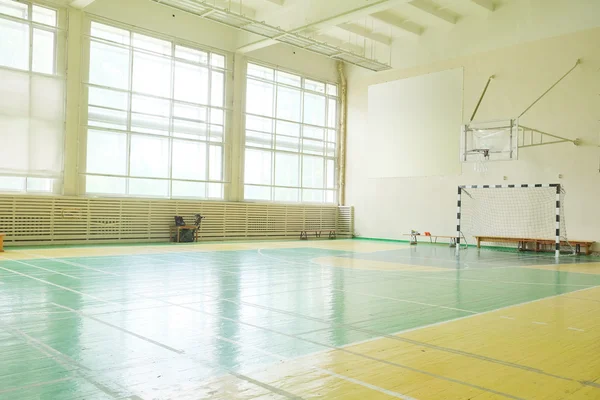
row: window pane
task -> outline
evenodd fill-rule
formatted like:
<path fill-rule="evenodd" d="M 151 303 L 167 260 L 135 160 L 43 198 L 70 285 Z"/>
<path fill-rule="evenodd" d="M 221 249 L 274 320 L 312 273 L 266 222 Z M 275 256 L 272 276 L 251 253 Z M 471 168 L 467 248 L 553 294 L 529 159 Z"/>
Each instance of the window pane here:
<path fill-rule="evenodd" d="M 248 113 L 272 117 L 273 115 L 274 88 L 273 84 L 258 81 L 250 79 L 247 82 L 247 90 L 246 109 Z"/>
<path fill-rule="evenodd" d="M 223 178 L 223 148 L 220 146 L 211 145 L 209 149 L 209 180 L 217 181 L 221 181 Z"/>
<path fill-rule="evenodd" d="M 212 125 L 211 125 L 209 129 L 210 129 L 210 141 L 222 143 L 224 138 L 224 130 L 222 126 Z"/>
<path fill-rule="evenodd" d="M 177 179 L 200 180 L 206 180 L 207 172 L 206 155 L 206 144 L 202 143 L 177 140 L 173 140 L 172 171 L 173 178 Z"/>
<path fill-rule="evenodd" d="M 174 103 L 174 116 L 177 117 L 201 121 L 207 121 L 207 107 L 198 106 L 186 105 L 188 104 Z"/>
<path fill-rule="evenodd" d="M 130 41 L 130 34 L 128 31 L 118 28 L 102 24 L 95 22 L 91 22 L 91 36 L 100 38 L 114 42 L 122 44 L 129 45 Z"/>
<path fill-rule="evenodd" d="M 147 50 L 152 52 L 171 56 L 171 42 L 147 36 L 136 33 L 133 33 L 133 47 Z"/>
<path fill-rule="evenodd" d="M 225 57 L 221 55 L 213 53 L 211 53 L 211 66 L 218 68 L 225 68 Z"/>
<path fill-rule="evenodd" d="M 299 202 L 299 195 L 300 191 L 299 189 L 285 188 L 274 188 L 274 200 L 284 202 Z"/>
<path fill-rule="evenodd" d="M 55 33 L 37 29 L 33 29 L 33 60 L 32 67 L 33 71 L 42 73 L 51 74 L 55 73 Z"/>
<path fill-rule="evenodd" d="M 325 201 L 327 203 L 336 203 L 335 195 L 335 191 L 330 191 L 332 190 L 324 192 L 326 196 Z"/>
<path fill-rule="evenodd" d="M 297 87 L 301 87 L 301 82 L 302 80 L 300 76 L 295 75 L 287 73 L 281 71 L 277 71 L 276 74 L 276 78 L 277 82 Z"/>
<path fill-rule="evenodd" d="M 272 188 L 268 187 L 245 185 L 244 190 L 244 198 L 248 200 L 258 200 L 271 201 L 271 189 Z"/>
<path fill-rule="evenodd" d="M 248 64 L 247 75 L 265 79 L 273 81 L 274 77 L 274 70 L 270 68 L 265 67 L 254 64 Z"/>
<path fill-rule="evenodd" d="M 29 28 L 27 24 L 0 19 L 0 65 L 18 69 L 29 70 Z"/>
<path fill-rule="evenodd" d="M 299 156 L 295 154 L 281 153 L 276 153 L 275 158 L 275 185 L 282 186 L 299 186 Z"/>
<path fill-rule="evenodd" d="M 319 155 L 323 155 L 325 150 L 325 143 L 320 141 L 310 140 L 303 140 L 303 152 L 305 153 Z"/>
<path fill-rule="evenodd" d="M 107 89 L 92 87 L 88 87 L 88 101 L 90 105 L 94 105 L 119 109 L 126 110 L 128 107 L 128 94 L 124 92 L 120 92 Z"/>
<path fill-rule="evenodd" d="M 322 93 L 325 93 L 325 84 L 321 82 L 314 81 L 309 79 L 305 79 L 305 81 L 304 88 L 308 90 L 315 91 Z"/>
<path fill-rule="evenodd" d="M 301 94 L 300 90 L 297 90 L 280 86 L 277 90 L 277 118 L 300 122 L 301 118 Z"/>
<path fill-rule="evenodd" d="M 174 135 L 175 137 L 191 139 L 198 140 L 208 140 L 208 127 L 206 123 L 201 122 L 197 122 L 186 120 L 180 120 L 176 119 L 173 121 L 174 127 Z"/>
<path fill-rule="evenodd" d="M 325 126 L 325 97 L 323 96 L 308 93 L 304 93 L 304 123 L 321 126 Z"/>
<path fill-rule="evenodd" d="M 134 52 L 133 69 L 133 91 L 161 97 L 170 97 L 171 93 L 171 60 L 160 56 L 155 56 L 139 52 Z"/>
<path fill-rule="evenodd" d="M 333 96 L 337 96 L 338 94 L 338 89 L 337 85 L 335 85 L 327 84 L 327 94 Z"/>
<path fill-rule="evenodd" d="M 224 73 L 212 71 L 211 92 L 211 105 L 219 107 L 224 107 L 224 88 L 225 84 L 224 79 Z"/>
<path fill-rule="evenodd" d="M 324 159 L 319 157 L 307 156 L 303 156 L 302 183 L 303 187 L 308 188 L 324 188 Z"/>
<path fill-rule="evenodd" d="M 204 104 L 208 104 L 208 69 L 204 67 L 193 65 L 186 63 L 177 62 L 175 65 L 175 99 L 195 103 Z"/>
<path fill-rule="evenodd" d="M 132 195 L 144 196 L 163 197 L 167 197 L 169 194 L 169 181 L 163 180 L 141 179 L 129 178 L 129 194 Z"/>
<path fill-rule="evenodd" d="M 89 106 L 88 109 L 88 125 L 92 126 L 111 129 L 126 130 L 127 128 L 127 111 L 122 111 L 110 110 L 104 108 Z"/>
<path fill-rule="evenodd" d="M 0 13 L 23 19 L 28 19 L 28 8 L 27 4 L 18 2 L 11 0 L 0 0 Z"/>
<path fill-rule="evenodd" d="M 145 114 L 131 113 L 131 130 L 140 133 L 144 133 L 151 134 L 169 136 L 169 125 L 170 123 L 169 118 L 162 117 L 152 116 Z"/>
<path fill-rule="evenodd" d="M 127 134 L 93 130 L 89 130 L 87 137 L 87 161 L 86 172 L 91 173 L 117 175 L 125 175 L 127 172 Z"/>
<path fill-rule="evenodd" d="M 181 46 L 177 45 L 175 49 L 175 57 L 183 59 L 197 63 L 206 64 L 208 63 L 208 53 L 202 51 Z"/>
<path fill-rule="evenodd" d="M 307 190 L 305 188 L 302 192 L 302 201 L 307 202 L 323 203 L 324 201 L 324 191 L 320 190 Z"/>
<path fill-rule="evenodd" d="M 310 126 L 304 126 L 303 129 L 303 137 L 305 138 L 309 138 L 321 140 L 324 140 L 325 130 L 322 128 L 318 128 Z"/>
<path fill-rule="evenodd" d="M 259 117 L 250 115 L 246 115 L 246 129 L 263 132 L 272 133 L 273 131 L 273 120 L 268 118 Z"/>
<path fill-rule="evenodd" d="M 56 26 L 57 22 L 57 14 L 55 10 L 53 10 L 35 5 L 32 5 L 32 20 L 38 23 L 52 26 Z"/>
<path fill-rule="evenodd" d="M 121 89 L 128 89 L 129 85 L 129 50 L 113 46 L 95 42 L 91 42 L 90 55 L 90 62 L 89 81 L 94 84 Z"/>
<path fill-rule="evenodd" d="M 167 117 L 170 115 L 170 109 L 171 103 L 167 100 L 160 99 L 138 95 L 132 95 L 132 111 L 134 112 Z"/>
<path fill-rule="evenodd" d="M 89 193 L 103 194 L 122 195 L 126 195 L 126 178 L 111 177 L 99 176 L 86 176 L 86 192 Z"/>
<path fill-rule="evenodd" d="M 271 134 L 259 132 L 251 131 L 247 130 L 246 133 L 246 142 L 247 146 L 257 147 L 270 149 L 273 145 L 273 135 Z"/>
<path fill-rule="evenodd" d="M 296 138 L 277 135 L 276 138 L 276 149 L 278 150 L 298 152 L 300 149 L 300 140 Z"/>
<path fill-rule="evenodd" d="M 224 195 L 224 185 L 219 183 L 208 183 L 208 197 L 212 199 L 223 199 Z"/>
<path fill-rule="evenodd" d="M 30 177 L 26 179 L 26 186 L 28 192 L 49 193 L 53 191 L 54 180 L 46 178 L 34 178 Z"/>
<path fill-rule="evenodd" d="M 178 181 L 172 181 L 172 197 L 187 197 L 202 198 L 206 198 L 206 183 L 200 182 Z"/>
<path fill-rule="evenodd" d="M 5 192 L 22 192 L 26 190 L 26 179 L 21 177 L 12 177 L 0 176 L 0 191 Z M 0 2 L 0 11 L 2 11 L 2 6 Z"/>
<path fill-rule="evenodd" d="M 328 130 L 327 133 L 327 141 L 332 142 L 336 142 L 337 140 L 337 131 L 333 130 Z"/>
<path fill-rule="evenodd" d="M 333 99 L 329 99 L 328 102 L 328 111 L 327 126 L 330 128 L 336 128 L 337 126 L 337 101 Z"/>
<path fill-rule="evenodd" d="M 282 135 L 298 137 L 300 136 L 300 124 L 297 124 L 285 121 L 277 121 L 276 130 L 277 135 Z"/>
<path fill-rule="evenodd" d="M 131 135 L 130 173 L 132 176 L 166 178 L 169 176 L 169 141 L 165 138 L 147 136 Z"/>
<path fill-rule="evenodd" d="M 210 114 L 210 120 L 211 124 L 219 125 L 223 125 L 224 123 L 224 111 L 220 109 L 216 109 L 212 108 Z"/>
<path fill-rule="evenodd" d="M 329 189 L 335 189 L 336 184 L 335 181 L 335 161 L 333 160 L 327 160 L 327 180 L 326 187 Z"/>
<path fill-rule="evenodd" d="M 245 183 L 254 184 L 263 184 L 268 185 L 272 184 L 272 153 L 268 151 L 255 150 L 251 149 L 246 149 L 245 156 Z"/>

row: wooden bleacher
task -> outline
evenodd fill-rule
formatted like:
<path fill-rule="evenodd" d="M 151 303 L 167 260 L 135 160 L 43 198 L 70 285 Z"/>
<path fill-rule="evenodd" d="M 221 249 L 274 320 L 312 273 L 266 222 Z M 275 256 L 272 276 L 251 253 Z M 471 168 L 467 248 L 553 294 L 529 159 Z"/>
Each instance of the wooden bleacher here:
<path fill-rule="evenodd" d="M 519 250 L 528 250 L 527 245 L 532 244 L 535 246 L 533 250 L 537 252 L 545 250 L 545 246 L 551 246 L 552 252 L 554 249 L 555 241 L 547 239 L 523 238 L 504 237 L 482 236 L 475 236 L 477 243 L 477 247 L 480 248 L 482 242 L 511 243 L 517 243 Z M 561 241 L 561 245 L 567 246 L 569 245 L 574 246 L 577 254 L 581 254 L 581 249 L 585 248 L 585 254 L 587 255 L 591 254 L 592 250 L 591 251 L 592 245 L 596 242 L 592 241 L 569 240 L 567 241 Z"/>

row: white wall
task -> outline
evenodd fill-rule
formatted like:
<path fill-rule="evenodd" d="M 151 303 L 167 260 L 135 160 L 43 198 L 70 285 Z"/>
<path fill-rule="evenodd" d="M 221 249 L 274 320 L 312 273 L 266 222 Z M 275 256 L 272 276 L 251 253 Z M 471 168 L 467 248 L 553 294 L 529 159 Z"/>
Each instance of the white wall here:
<path fill-rule="evenodd" d="M 600 151 L 598 147 L 600 110 L 600 29 L 593 29 L 563 36 L 519 45 L 489 52 L 459 57 L 444 61 L 436 61 L 439 55 L 433 55 L 418 67 L 393 70 L 385 73 L 375 74 L 354 68 L 349 70 L 348 126 L 347 204 L 356 206 L 356 231 L 360 236 L 395 239 L 406 239 L 403 234 L 415 229 L 446 235 L 454 235 L 456 228 L 456 187 L 461 184 L 532 183 L 562 182 L 567 192 L 566 209 L 568 236 L 573 239 L 600 241 L 600 175 L 599 171 Z M 367 94 L 369 85 L 460 67 L 464 67 L 464 119 L 469 118 L 489 75 L 496 76 L 478 114 L 478 121 L 517 116 L 532 102 L 571 67 L 579 57 L 584 62 L 553 91 L 524 116 L 522 122 L 529 126 L 571 138 L 579 137 L 584 140 L 584 145 L 576 147 L 570 144 L 559 144 L 521 150 L 518 161 L 491 163 L 486 177 L 474 172 L 471 165 L 464 165 L 461 175 L 442 177 L 370 179 L 364 165 L 378 154 L 364 154 L 371 136 L 367 126 Z M 413 154 L 419 159 L 428 154 Z"/>

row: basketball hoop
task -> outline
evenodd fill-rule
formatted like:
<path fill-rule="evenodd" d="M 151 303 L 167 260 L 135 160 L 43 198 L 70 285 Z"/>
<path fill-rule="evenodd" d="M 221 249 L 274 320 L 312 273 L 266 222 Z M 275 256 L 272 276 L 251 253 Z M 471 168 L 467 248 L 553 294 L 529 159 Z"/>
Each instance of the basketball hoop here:
<path fill-rule="evenodd" d="M 475 155 L 476 159 L 474 165 L 474 171 L 484 174 L 486 173 L 488 169 L 487 164 L 490 159 L 490 149 L 474 149 L 469 152 L 476 154 Z"/>

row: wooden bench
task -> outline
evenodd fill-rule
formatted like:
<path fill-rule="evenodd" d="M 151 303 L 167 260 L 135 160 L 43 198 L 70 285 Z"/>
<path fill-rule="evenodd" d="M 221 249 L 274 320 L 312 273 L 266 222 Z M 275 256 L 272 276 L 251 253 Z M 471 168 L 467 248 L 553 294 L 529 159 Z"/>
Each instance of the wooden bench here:
<path fill-rule="evenodd" d="M 525 238 L 502 237 L 482 236 L 475 236 L 477 243 L 477 247 L 480 248 L 482 242 L 494 242 L 517 243 L 518 249 L 523 251 L 527 250 L 527 244 L 533 244 L 535 247 L 534 251 L 538 252 L 540 251 L 544 251 L 544 246 L 553 246 L 556 244 L 555 240 L 547 239 Z M 567 241 L 561 241 L 561 246 L 566 246 L 570 245 L 575 247 L 576 254 L 581 254 L 582 247 L 586 249 L 585 254 L 588 255 L 592 253 L 592 245 L 596 242 L 592 241 L 569 240 Z M 554 246 L 550 248 L 554 251 Z"/>
<path fill-rule="evenodd" d="M 308 240 L 308 234 L 313 231 L 316 238 L 320 238 L 322 234 L 323 230 L 304 230 L 300 232 L 300 239 L 303 240 Z M 336 239 L 336 231 L 334 230 L 329 230 L 328 237 L 330 239 Z"/>
<path fill-rule="evenodd" d="M 437 243 L 438 238 L 446 239 L 450 239 L 450 244 L 451 248 L 456 246 L 456 236 L 434 235 L 433 235 L 411 234 L 413 233 L 409 234 L 404 234 L 404 236 L 410 236 L 411 238 L 410 244 L 417 244 L 418 242 L 417 238 L 420 237 L 426 237 L 430 239 L 430 243 Z"/>
<path fill-rule="evenodd" d="M 0 233 L 0 252 L 4 252 L 3 247 L 4 239 L 5 235 L 4 233 Z"/>

